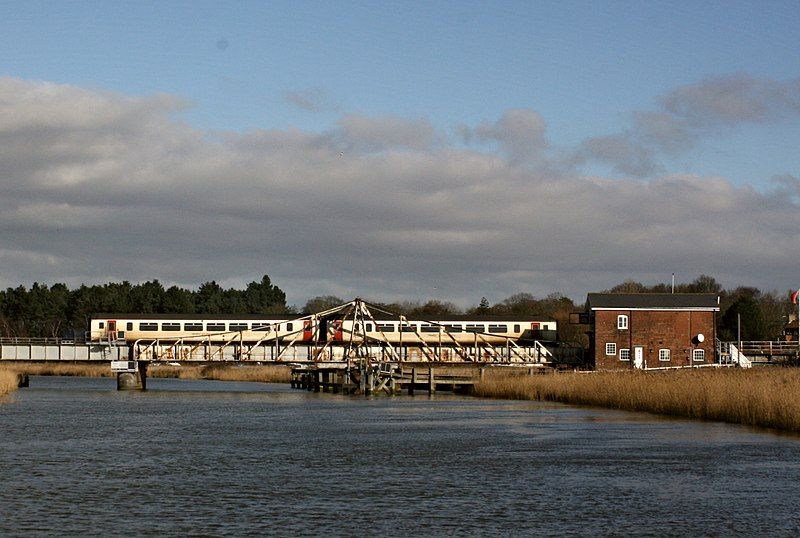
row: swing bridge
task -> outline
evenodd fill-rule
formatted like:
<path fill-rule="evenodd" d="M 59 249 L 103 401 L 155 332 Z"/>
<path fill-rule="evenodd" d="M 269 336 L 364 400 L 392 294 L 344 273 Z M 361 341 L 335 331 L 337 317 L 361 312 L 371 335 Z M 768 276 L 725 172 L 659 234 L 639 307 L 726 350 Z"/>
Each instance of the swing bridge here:
<path fill-rule="evenodd" d="M 449 322 L 411 319 L 356 298 L 352 301 L 327 310 L 285 321 L 282 327 L 293 327 L 292 331 L 281 330 L 274 326 L 262 331 L 233 331 L 174 337 L 167 335 L 154 339 L 139 339 L 129 344 L 129 359 L 133 361 L 164 362 L 208 362 L 223 361 L 246 362 L 323 363 L 362 361 L 370 363 L 441 362 L 530 364 L 547 365 L 553 354 L 538 340 L 520 338 L 513 325 L 503 325 L 506 332 L 488 332 L 485 324 L 462 327 Z M 257 338 L 247 338 L 246 334 L 258 334 Z M 116 342 L 108 341 L 108 346 L 113 347 Z"/>

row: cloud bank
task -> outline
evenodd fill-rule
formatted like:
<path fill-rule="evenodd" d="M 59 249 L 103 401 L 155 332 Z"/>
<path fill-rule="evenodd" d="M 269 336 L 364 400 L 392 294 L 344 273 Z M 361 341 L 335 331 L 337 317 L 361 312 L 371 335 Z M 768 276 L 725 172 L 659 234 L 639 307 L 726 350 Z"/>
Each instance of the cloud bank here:
<path fill-rule="evenodd" d="M 714 275 L 726 285 L 745 284 L 782 289 L 796 285 L 800 222 L 798 179 L 790 174 L 776 178 L 772 191 L 736 186 L 725 178 L 661 173 L 653 159 L 658 152 L 680 151 L 708 130 L 745 122 L 764 122 L 797 111 L 798 85 L 740 77 L 705 81 L 671 91 L 660 100 L 662 109 L 636 115 L 630 132 L 587 140 L 568 157 L 557 159 L 549 149 L 545 122 L 534 110 L 510 110 L 496 120 L 462 128 L 459 143 L 424 119 L 346 114 L 329 131 L 257 130 L 246 132 L 202 132 L 176 119 L 188 103 L 169 95 L 135 97 L 49 83 L 0 78 L 0 285 L 11 286 L 35 281 L 76 283 L 153 279 L 192 287 L 211 279 L 235 286 L 267 274 L 298 304 L 315 295 L 362 296 L 375 299 L 435 297 L 469 305 L 486 296 L 496 301 L 521 290 L 541 295 L 558 290 L 576 299 L 629 278 L 666 281 L 671 271 L 691 279 L 702 273 Z M 580 160 L 605 159 L 648 179 L 588 177 L 579 171 Z M 713 98 L 715 85 L 727 87 L 723 104 Z M 489 142 L 497 145 L 492 149 L 474 147 Z"/>

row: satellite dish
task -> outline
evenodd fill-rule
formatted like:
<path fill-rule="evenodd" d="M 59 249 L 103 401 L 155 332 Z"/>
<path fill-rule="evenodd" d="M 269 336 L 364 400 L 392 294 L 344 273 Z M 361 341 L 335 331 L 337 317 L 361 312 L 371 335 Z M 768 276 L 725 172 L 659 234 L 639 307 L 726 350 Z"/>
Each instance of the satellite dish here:
<path fill-rule="evenodd" d="M 703 334 L 701 333 L 696 336 L 696 339 L 699 344 L 700 343 L 704 342 L 705 338 Z"/>

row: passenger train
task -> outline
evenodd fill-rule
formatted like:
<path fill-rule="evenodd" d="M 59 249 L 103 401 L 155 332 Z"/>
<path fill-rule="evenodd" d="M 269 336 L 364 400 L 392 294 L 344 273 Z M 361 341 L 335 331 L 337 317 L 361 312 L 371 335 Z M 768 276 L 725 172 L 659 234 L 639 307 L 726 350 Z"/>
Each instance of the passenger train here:
<path fill-rule="evenodd" d="M 158 341 L 259 342 L 276 340 L 285 343 L 307 344 L 332 341 L 337 342 L 360 341 L 363 337 L 370 341 L 382 341 L 394 344 L 413 344 L 423 342 L 427 344 L 472 343 L 477 340 L 492 344 L 502 344 L 510 340 L 521 343 L 537 341 L 556 341 L 557 321 L 546 319 L 453 316 L 432 321 L 401 320 L 397 317 L 376 316 L 371 320 L 353 322 L 353 317 L 341 319 L 306 317 L 291 319 L 285 317 L 153 314 L 103 314 L 92 317 L 88 337 L 93 342 L 117 342 Z"/>

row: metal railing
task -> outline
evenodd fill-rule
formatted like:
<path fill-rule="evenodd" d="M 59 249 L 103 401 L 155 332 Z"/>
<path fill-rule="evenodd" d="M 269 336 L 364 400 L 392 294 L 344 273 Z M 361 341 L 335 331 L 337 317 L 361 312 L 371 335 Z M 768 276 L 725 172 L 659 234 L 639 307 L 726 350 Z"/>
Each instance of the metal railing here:
<path fill-rule="evenodd" d="M 5 345 L 80 345 L 84 345 L 87 343 L 84 337 L 82 336 L 75 338 L 45 337 L 0 337 L 0 344 Z"/>

